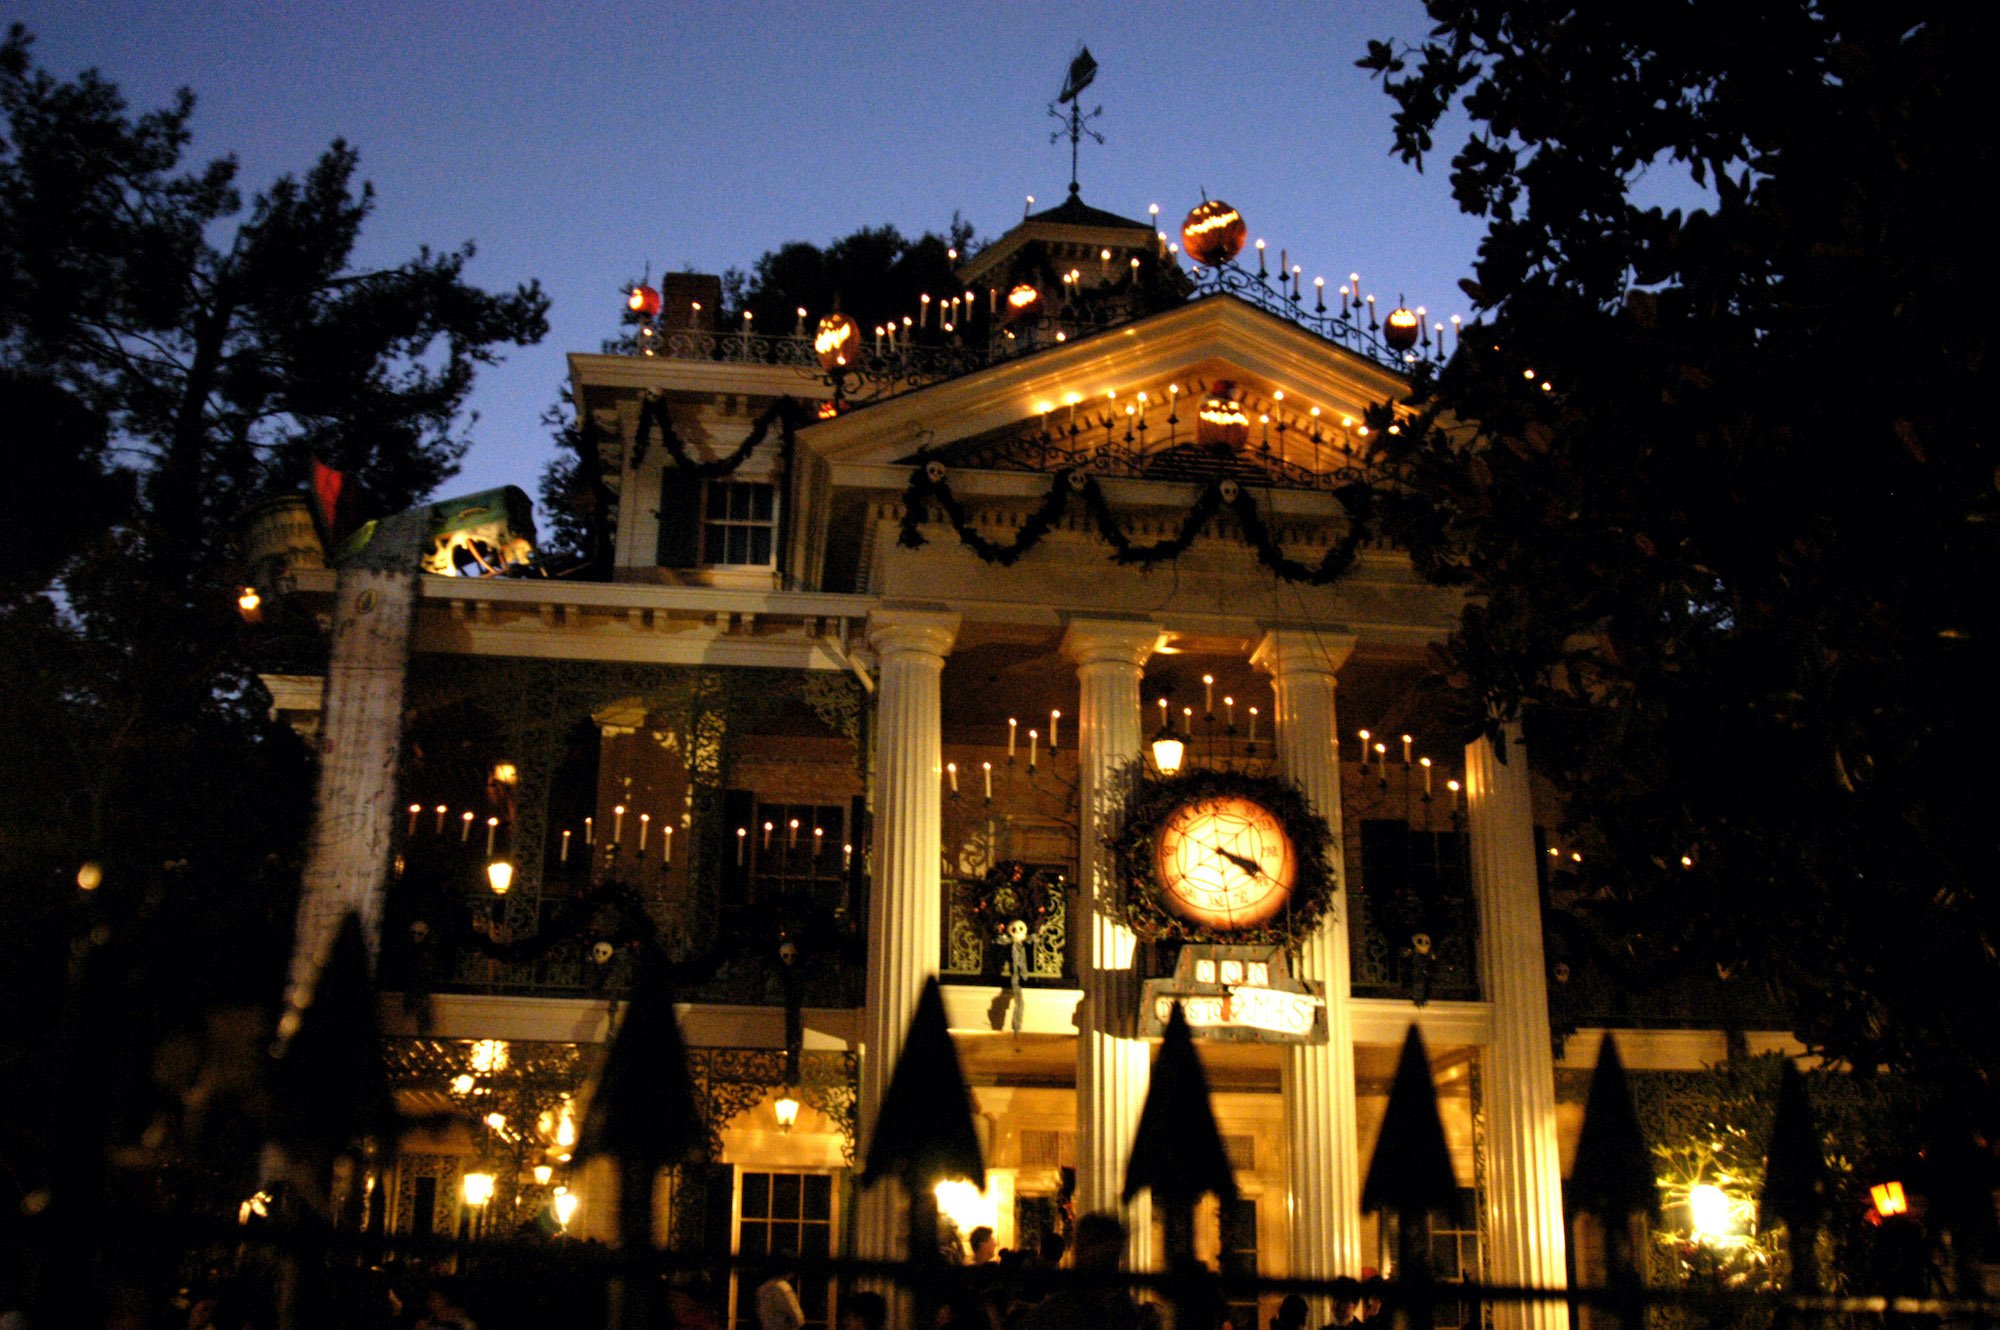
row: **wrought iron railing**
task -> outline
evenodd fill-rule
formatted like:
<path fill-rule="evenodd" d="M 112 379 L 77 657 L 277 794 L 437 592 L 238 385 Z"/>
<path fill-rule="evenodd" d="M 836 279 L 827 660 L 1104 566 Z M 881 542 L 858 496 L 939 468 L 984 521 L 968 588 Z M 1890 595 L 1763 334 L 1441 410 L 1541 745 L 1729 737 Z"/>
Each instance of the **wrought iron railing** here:
<path fill-rule="evenodd" d="M 975 922 L 972 902 L 980 884 L 973 880 L 953 879 L 945 881 L 944 933 L 940 973 L 946 982 L 1005 982 L 1012 978 L 1011 945 L 986 935 Z M 1027 962 L 1021 977 L 1024 983 L 1074 985 L 1075 977 L 1068 956 L 1068 916 L 1071 897 L 1066 892 L 1064 902 L 1029 937 L 1023 947 Z"/>
<path fill-rule="evenodd" d="M 1436 903 L 1431 918 L 1444 921 L 1448 927 L 1416 937 L 1394 936 L 1384 929 L 1366 889 L 1348 893 L 1351 987 L 1356 996 L 1402 998 L 1422 1002 L 1432 1000 L 1476 1000 L 1480 995 L 1477 968 L 1477 913 L 1475 903 L 1467 896 L 1446 896 Z"/>

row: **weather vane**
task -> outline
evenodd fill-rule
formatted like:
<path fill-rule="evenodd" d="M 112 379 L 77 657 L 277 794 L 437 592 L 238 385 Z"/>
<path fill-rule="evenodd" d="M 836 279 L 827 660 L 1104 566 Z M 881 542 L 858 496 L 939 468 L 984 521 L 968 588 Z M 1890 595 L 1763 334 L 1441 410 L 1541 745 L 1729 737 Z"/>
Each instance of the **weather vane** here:
<path fill-rule="evenodd" d="M 1072 197 L 1080 195 L 1077 174 L 1079 146 L 1082 137 L 1087 135 L 1101 145 L 1105 140 L 1101 133 L 1089 127 L 1089 122 L 1101 116 L 1103 109 L 1101 105 L 1086 114 L 1081 111 L 1080 95 L 1095 79 L 1098 65 L 1086 47 L 1080 47 L 1070 66 L 1061 92 L 1056 102 L 1049 105 L 1047 112 L 1064 126 L 1051 133 L 1051 143 L 1057 143 L 1066 133 L 1072 145 L 1072 166 L 1069 192 Z M 1058 108 L 1064 104 L 1068 105 L 1067 112 Z"/>

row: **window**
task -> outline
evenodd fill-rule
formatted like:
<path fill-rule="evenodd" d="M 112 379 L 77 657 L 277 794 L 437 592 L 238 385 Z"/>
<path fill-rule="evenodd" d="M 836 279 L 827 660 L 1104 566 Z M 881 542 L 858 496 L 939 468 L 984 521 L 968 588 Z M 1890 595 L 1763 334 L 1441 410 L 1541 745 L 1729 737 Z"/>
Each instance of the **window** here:
<path fill-rule="evenodd" d="M 790 1253 L 811 1260 L 826 1260 L 833 1252 L 834 1193 L 832 1176 L 822 1173 L 741 1171 L 737 1249 L 752 1270 L 759 1269 L 765 1256 Z M 831 1280 L 801 1275 L 796 1284 L 806 1327 L 824 1327 L 829 1323 Z M 737 1289 L 735 1323 L 739 1330 L 757 1330 L 756 1289 L 748 1276 L 742 1278 Z"/>
<path fill-rule="evenodd" d="M 844 902 L 846 889 L 845 810 L 842 806 L 759 802 L 755 812 L 754 857 L 749 895 L 753 902 L 768 904 L 780 901 L 837 906 Z"/>
<path fill-rule="evenodd" d="M 1443 1218 L 1435 1214 L 1429 1216 L 1429 1257 L 1432 1277 L 1443 1283 L 1479 1282 L 1482 1277 L 1478 1232 L 1473 1219 L 1477 1211 L 1477 1196 L 1473 1190 L 1460 1188 L 1457 1217 Z M 1439 1302 L 1434 1323 L 1439 1327 L 1479 1327 L 1481 1310 L 1475 1302 Z"/>
<path fill-rule="evenodd" d="M 704 497 L 702 562 L 709 565 L 767 567 L 774 563 L 776 491 L 771 483 L 714 480 L 707 483 Z"/>
<path fill-rule="evenodd" d="M 1254 1279 L 1258 1273 L 1258 1234 L 1256 1198 L 1239 1196 L 1235 1201 L 1222 1205 L 1218 1213 L 1219 1223 L 1220 1269 L 1227 1278 Z M 1235 1330 L 1260 1330 L 1260 1306 L 1253 1294 L 1242 1300 L 1233 1300 L 1227 1304 L 1228 1321 Z"/>

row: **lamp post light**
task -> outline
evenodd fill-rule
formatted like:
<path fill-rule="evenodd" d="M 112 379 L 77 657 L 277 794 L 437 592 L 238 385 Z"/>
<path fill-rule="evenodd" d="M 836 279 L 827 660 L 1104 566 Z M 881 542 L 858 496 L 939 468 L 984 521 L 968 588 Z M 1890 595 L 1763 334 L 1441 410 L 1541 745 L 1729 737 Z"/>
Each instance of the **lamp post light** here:
<path fill-rule="evenodd" d="M 493 1197 L 495 1186 L 495 1177 L 490 1173 L 476 1171 L 463 1174 L 461 1185 L 462 1197 L 468 1209 L 467 1226 L 468 1236 L 476 1238 L 483 1234 L 485 1208 Z"/>
<path fill-rule="evenodd" d="M 788 1134 L 795 1126 L 801 1106 L 793 1091 L 788 1087 L 774 1105 L 774 1111 L 780 1131 Z"/>
<path fill-rule="evenodd" d="M 1163 727 L 1150 745 L 1155 766 L 1162 776 L 1173 776 L 1182 768 L 1185 751 L 1185 743 L 1181 738 L 1173 734 L 1170 727 Z"/>

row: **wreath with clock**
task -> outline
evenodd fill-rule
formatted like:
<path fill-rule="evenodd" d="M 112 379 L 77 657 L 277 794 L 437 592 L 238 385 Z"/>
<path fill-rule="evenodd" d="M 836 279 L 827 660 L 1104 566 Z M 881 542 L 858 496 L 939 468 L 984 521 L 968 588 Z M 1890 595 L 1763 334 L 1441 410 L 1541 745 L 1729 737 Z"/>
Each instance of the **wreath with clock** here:
<path fill-rule="evenodd" d="M 1199 943 L 1280 945 L 1294 952 L 1322 923 L 1333 905 L 1334 877 L 1330 861 L 1330 833 L 1302 791 L 1289 780 L 1220 770 L 1195 770 L 1153 779 L 1137 764 L 1128 769 L 1123 820 L 1109 841 L 1124 889 L 1121 915 L 1140 937 Z"/>

